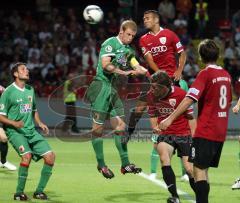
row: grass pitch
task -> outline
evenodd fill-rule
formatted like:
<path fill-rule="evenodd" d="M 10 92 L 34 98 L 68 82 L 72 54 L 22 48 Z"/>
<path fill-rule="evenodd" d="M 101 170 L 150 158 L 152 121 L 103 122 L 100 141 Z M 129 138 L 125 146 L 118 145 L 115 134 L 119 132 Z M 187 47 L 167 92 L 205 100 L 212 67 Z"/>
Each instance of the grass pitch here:
<path fill-rule="evenodd" d="M 114 171 L 115 177 L 110 180 L 105 179 L 97 170 L 95 158 L 91 144 L 91 142 L 64 142 L 54 138 L 48 138 L 49 142 L 56 154 L 56 162 L 52 176 L 45 192 L 49 196 L 50 200 L 45 202 L 80 203 L 129 203 L 133 202 L 148 203 L 154 203 L 165 202 L 169 195 L 168 191 L 162 187 L 138 175 L 127 174 L 123 176 L 120 172 L 120 161 L 117 150 L 112 139 L 104 139 L 104 148 L 106 164 Z M 235 203 L 240 202 L 240 190 L 231 191 L 231 186 L 236 178 L 240 176 L 240 172 L 237 154 L 239 150 L 238 141 L 227 141 L 224 146 L 221 159 L 220 165 L 218 169 L 210 169 L 210 198 L 209 202 L 214 203 L 223 203 L 228 202 Z M 130 159 L 135 164 L 142 167 L 145 174 L 149 174 L 150 160 L 150 155 L 152 147 L 151 142 L 143 142 L 131 141 L 128 146 Z M 17 178 L 17 172 L 11 172 L 0 167 L 0 203 L 8 203 L 13 202 L 13 194 L 15 190 Z M 29 202 L 43 202 L 31 199 L 38 182 L 42 166 L 42 160 L 37 163 L 32 162 L 30 169 L 25 191 L 27 195 L 31 198 Z M 190 188 L 189 184 L 180 181 L 181 172 L 179 160 L 175 155 L 172 162 L 177 179 L 177 187 L 182 191 L 186 192 L 189 196 L 194 198 L 194 195 Z M 10 146 L 9 151 L 8 160 L 18 166 L 19 158 Z M 158 171 L 158 179 L 162 180 L 161 170 L 159 164 Z M 185 196 L 180 196 L 182 203 L 191 202 L 185 199 Z"/>

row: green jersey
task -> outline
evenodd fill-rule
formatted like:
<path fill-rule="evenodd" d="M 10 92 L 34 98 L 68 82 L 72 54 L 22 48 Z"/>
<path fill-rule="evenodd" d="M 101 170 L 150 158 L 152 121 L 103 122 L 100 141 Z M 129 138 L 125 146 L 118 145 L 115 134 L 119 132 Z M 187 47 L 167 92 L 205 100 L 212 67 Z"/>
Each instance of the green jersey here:
<path fill-rule="evenodd" d="M 14 83 L 13 83 L 9 86 L 8 86 L 1 96 L 0 101 L 0 113 L 1 115 L 5 115 L 8 119 L 17 121 L 21 120 L 25 123 L 23 128 L 15 128 L 12 126 L 5 126 L 5 131 L 6 129 L 7 134 L 18 133 L 23 134 L 26 136 L 30 136 L 35 129 L 35 127 L 33 119 L 33 111 L 36 111 L 36 107 L 34 90 L 31 86 L 27 85 L 22 89 L 19 87 Z"/>
<path fill-rule="evenodd" d="M 133 49 L 130 45 L 124 45 L 120 40 L 118 37 L 112 37 L 103 42 L 103 43 L 101 47 L 97 69 L 96 79 L 104 80 L 109 82 L 118 75 L 112 73 L 108 73 L 102 69 L 102 57 L 108 56 L 112 58 L 111 63 L 118 68 L 125 71 L 131 69 L 130 63 L 131 59 L 135 56 L 135 53 Z"/>

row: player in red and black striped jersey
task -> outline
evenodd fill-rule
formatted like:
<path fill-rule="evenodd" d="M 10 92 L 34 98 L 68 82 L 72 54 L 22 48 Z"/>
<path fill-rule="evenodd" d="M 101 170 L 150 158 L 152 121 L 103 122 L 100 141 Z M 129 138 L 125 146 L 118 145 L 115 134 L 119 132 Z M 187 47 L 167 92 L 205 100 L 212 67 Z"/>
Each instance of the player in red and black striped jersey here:
<path fill-rule="evenodd" d="M 161 131 L 159 130 L 158 125 L 161 121 L 168 117 L 177 107 L 185 97 L 186 92 L 180 88 L 172 85 L 171 79 L 165 71 L 158 71 L 151 76 L 151 86 L 150 90 L 146 96 L 141 98 L 142 101 L 147 102 L 148 111 L 151 121 L 152 128 L 154 133 L 157 134 L 157 142 L 155 146 L 160 156 L 160 162 L 161 160 L 163 178 L 172 196 L 168 200 L 168 202 L 179 202 L 179 198 L 176 187 L 176 178 L 173 170 L 171 166 L 171 158 L 173 154 L 177 151 L 178 156 L 181 158 L 185 169 L 189 177 L 190 185 L 194 191 L 194 181 L 192 171 L 192 164 L 188 162 L 188 157 L 190 150 L 191 137 L 191 133 L 188 120 L 194 120 L 193 113 L 193 107 L 189 107 L 184 113 L 175 120 L 169 128 Z"/>
<path fill-rule="evenodd" d="M 189 90 L 185 98 L 171 115 L 160 123 L 159 127 L 163 130 L 167 129 L 181 114 L 185 112 L 187 108 L 195 102 L 198 102 L 198 112 L 197 127 L 193 137 L 193 142 L 191 148 L 190 160 L 193 164 L 195 184 L 196 202 L 199 203 L 208 203 L 208 195 L 210 190 L 210 186 L 208 182 L 208 167 L 218 167 L 219 162 L 224 141 L 225 141 L 227 130 L 229 111 L 231 104 L 232 93 L 231 90 L 231 78 L 228 72 L 216 64 L 216 62 L 219 56 L 219 48 L 213 40 L 206 39 L 199 44 L 198 51 L 201 58 L 206 67 L 198 74 L 196 79 Z"/>

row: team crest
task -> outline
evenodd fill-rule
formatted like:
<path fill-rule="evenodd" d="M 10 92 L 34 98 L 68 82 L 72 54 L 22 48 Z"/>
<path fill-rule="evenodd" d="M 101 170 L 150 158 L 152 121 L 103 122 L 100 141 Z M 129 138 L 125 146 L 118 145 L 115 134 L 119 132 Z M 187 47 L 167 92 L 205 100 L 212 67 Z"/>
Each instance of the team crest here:
<path fill-rule="evenodd" d="M 20 153 L 21 152 L 24 152 L 25 150 L 24 146 L 22 144 L 19 148 Z"/>
<path fill-rule="evenodd" d="M 33 98 L 32 100 L 32 96 L 28 96 L 29 103 L 30 102 L 32 102 Z"/>
<path fill-rule="evenodd" d="M 109 45 L 105 47 L 105 51 L 108 52 L 112 52 L 112 47 Z"/>
<path fill-rule="evenodd" d="M 94 120 L 98 121 L 96 120 L 99 120 L 100 116 L 100 114 L 95 112 L 94 112 L 94 116 L 93 114 Z"/>
<path fill-rule="evenodd" d="M 146 50 L 145 47 L 142 47 L 141 49 L 143 54 L 144 53 L 145 53 Z"/>
<path fill-rule="evenodd" d="M 176 99 L 169 99 L 169 103 L 173 108 L 176 104 Z"/>
<path fill-rule="evenodd" d="M 161 37 L 160 40 L 161 44 L 165 44 L 166 42 L 166 37 Z"/>

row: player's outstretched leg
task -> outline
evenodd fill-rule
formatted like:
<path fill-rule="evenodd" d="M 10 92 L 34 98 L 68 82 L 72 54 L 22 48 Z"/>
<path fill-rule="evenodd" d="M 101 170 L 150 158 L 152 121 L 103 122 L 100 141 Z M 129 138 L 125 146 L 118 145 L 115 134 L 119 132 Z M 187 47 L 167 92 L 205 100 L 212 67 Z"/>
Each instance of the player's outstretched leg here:
<path fill-rule="evenodd" d="M 114 173 L 111 171 L 113 170 L 111 170 L 106 166 L 101 166 L 103 167 L 98 166 L 97 168 L 100 173 L 102 173 L 103 176 L 108 179 L 112 179 L 114 177 Z"/>

